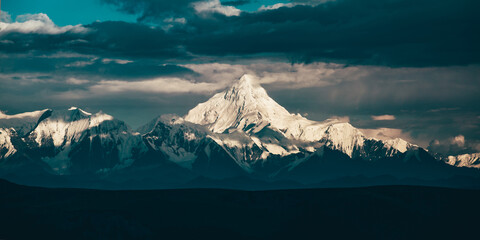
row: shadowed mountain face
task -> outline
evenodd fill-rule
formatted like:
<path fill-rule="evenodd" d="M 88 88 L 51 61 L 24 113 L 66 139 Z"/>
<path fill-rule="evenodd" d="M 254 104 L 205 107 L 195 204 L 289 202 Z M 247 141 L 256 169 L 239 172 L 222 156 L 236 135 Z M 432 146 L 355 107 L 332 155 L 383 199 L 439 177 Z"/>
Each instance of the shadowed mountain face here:
<path fill-rule="evenodd" d="M 103 113 L 92 114 L 75 107 L 58 111 L 46 110 L 14 115 L 0 115 L 0 176 L 21 183 L 33 185 L 105 188 L 150 188 L 211 187 L 257 189 L 315 186 L 324 186 L 328 183 L 334 186 L 348 186 L 390 184 L 417 184 L 475 188 L 480 187 L 480 170 L 465 168 L 471 160 L 452 166 L 434 158 L 422 148 L 401 139 L 380 140 L 366 137 L 360 130 L 347 123 L 331 119 L 321 122 L 311 121 L 297 114 L 292 114 L 273 100 L 252 76 L 245 75 L 230 88 L 192 109 L 185 117 L 170 115 L 157 118 L 134 132 L 123 122 Z"/>
<path fill-rule="evenodd" d="M 480 200 L 480 192 L 476 190 L 466 190 L 411 186 L 391 186 L 360 188 L 279 190 L 273 191 L 243 191 L 208 189 L 193 189 L 134 191 L 110 191 L 75 189 L 52 189 L 28 187 L 12 184 L 0 179 L 0 239 L 7 239 L 208 239 L 414 239 L 475 239 L 477 235 L 477 221 L 480 211 L 477 205 Z"/>

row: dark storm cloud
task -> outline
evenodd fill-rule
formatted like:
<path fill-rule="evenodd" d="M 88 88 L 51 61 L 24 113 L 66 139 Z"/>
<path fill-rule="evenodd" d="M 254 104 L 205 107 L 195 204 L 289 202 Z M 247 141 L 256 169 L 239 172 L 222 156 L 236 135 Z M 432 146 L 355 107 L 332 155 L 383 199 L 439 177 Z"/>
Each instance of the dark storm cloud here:
<path fill-rule="evenodd" d="M 123 64 L 119 64 L 113 61 L 111 62 L 106 62 L 104 58 L 103 60 L 98 59 L 91 64 L 84 67 L 80 67 L 75 70 L 73 69 L 64 69 L 67 71 L 71 71 L 86 75 L 90 75 L 93 73 L 104 77 L 104 78 L 127 79 L 135 79 L 150 78 L 162 76 L 176 76 L 195 75 L 192 70 L 176 65 L 164 65 L 149 61 L 139 61 Z"/>
<path fill-rule="evenodd" d="M 117 56 L 148 57 L 165 58 L 182 58 L 184 53 L 178 44 L 178 37 L 167 34 L 162 30 L 143 25 L 120 22 L 98 22 L 85 26 L 94 30 L 95 33 L 86 38 L 88 44 L 78 43 L 75 47 L 84 52 L 89 53 L 98 54 L 98 49 L 107 54 L 111 54 Z"/>
<path fill-rule="evenodd" d="M 240 6 L 248 4 L 252 2 L 252 0 L 232 0 L 230 1 L 226 1 L 222 2 L 223 5 L 230 6 Z"/>
<path fill-rule="evenodd" d="M 160 0 L 100 0 L 107 4 L 111 4 L 117 7 L 119 11 L 125 12 L 131 14 L 140 14 L 139 21 L 157 19 L 164 17 L 184 15 L 192 11 L 190 4 L 199 0 L 176 0 L 172 1 Z"/>
<path fill-rule="evenodd" d="M 197 54 L 221 56 L 272 53 L 284 54 L 293 61 L 308 62 L 320 60 L 337 61 L 354 64 L 367 64 L 401 66 L 423 66 L 467 64 L 480 62 L 479 51 L 480 33 L 479 28 L 480 18 L 476 11 L 480 6 L 480 2 L 469 0 L 456 1 L 452 0 L 443 1 L 431 0 L 424 1 L 404 0 L 385 1 L 381 0 L 338 0 L 316 5 L 301 5 L 251 13 L 243 13 L 239 16 L 227 17 L 217 13 L 215 17 L 203 18 L 186 13 L 187 21 L 193 32 L 185 37 L 185 44 L 188 50 Z M 158 19 L 164 17 L 167 12 L 187 13 L 190 1 L 173 2 L 171 7 L 163 7 L 166 1 L 144 0 L 137 4 L 132 0 L 116 0 L 115 4 L 121 6 L 123 11 L 141 13 L 144 18 Z"/>
<path fill-rule="evenodd" d="M 440 154 L 444 156 L 457 155 L 472 153 L 480 151 L 480 142 L 478 139 L 472 138 L 469 139 L 468 137 L 461 134 L 450 138 L 440 140 L 436 139 L 432 140 L 429 144 L 427 148 L 430 151 L 434 153 Z"/>
<path fill-rule="evenodd" d="M 9 53 L 28 53 L 34 51 L 40 54 L 61 51 L 71 51 L 86 54 L 93 54 L 108 57 L 129 57 L 144 58 L 167 59 L 184 59 L 187 57 L 183 49 L 179 44 L 179 37 L 166 33 L 161 29 L 156 28 L 140 24 L 121 22 L 97 22 L 83 26 L 90 31 L 80 33 L 67 31 L 67 32 L 56 34 L 26 33 L 18 32 L 12 32 L 1 35 L 0 52 Z"/>
<path fill-rule="evenodd" d="M 194 72 L 187 68 L 171 64 L 165 64 L 161 61 L 148 59 L 137 59 L 133 61 L 122 59 L 99 58 L 94 55 L 83 55 L 63 53 L 58 53 L 53 55 L 17 54 L 6 56 L 0 58 L 0 72 L 3 74 L 29 74 L 46 75 L 66 78 L 69 77 L 76 77 L 87 78 L 91 80 L 100 79 L 129 79 L 133 81 L 141 79 L 165 76 L 173 77 L 196 76 Z"/>
<path fill-rule="evenodd" d="M 477 42 L 480 41 L 478 28 L 480 20 L 476 11 L 480 6 L 479 1 L 371 1 L 338 1 L 322 4 L 315 7 L 307 6 L 285 7 L 275 10 L 244 14 L 239 17 L 227 18 L 216 24 L 210 23 L 205 25 L 218 27 L 218 29 L 211 29 L 188 41 L 189 50 L 196 53 L 219 55 L 232 54 L 252 54 L 265 52 L 286 54 L 295 60 L 308 62 L 317 60 L 340 61 L 355 64 L 370 64 L 400 66 L 417 66 L 466 64 L 479 61 L 479 48 Z M 207 29 L 204 25 L 197 29 Z"/>
<path fill-rule="evenodd" d="M 341 115 L 356 114 L 369 115 L 385 115 L 392 114 L 396 116 L 405 113 L 412 113 L 427 112 L 433 114 L 445 113 L 441 109 L 455 109 L 460 108 L 467 111 L 480 112 L 480 105 L 474 103 L 479 101 L 480 92 L 477 86 L 480 81 L 480 66 L 438 68 L 393 68 L 368 66 L 354 67 L 352 71 L 347 71 L 343 74 L 333 74 L 329 76 L 317 76 L 318 80 L 332 79 L 333 84 L 317 87 L 312 85 L 298 90 L 303 94 L 286 89 L 277 89 L 278 83 L 265 85 L 276 98 L 280 99 L 281 104 L 291 109 L 300 106 L 310 112 L 316 112 Z M 339 68 L 340 73 L 345 68 Z M 292 86 L 296 83 L 288 83 Z M 389 122 L 385 124 L 390 124 L 395 121 Z M 311 75 L 314 73 L 306 72 Z"/>
<path fill-rule="evenodd" d="M 275 57 L 281 56 L 292 62 L 304 62 L 325 61 L 352 64 L 384 65 L 389 66 L 440 66 L 473 64 L 480 62 L 480 17 L 476 10 L 480 8 L 480 1 L 465 0 L 457 1 L 369 0 L 362 1 L 350 0 L 331 1 L 316 5 L 299 5 L 249 13 L 243 12 L 237 16 L 226 16 L 219 12 L 207 12 L 209 16 L 197 13 L 189 0 L 176 1 L 132 0 L 104 0 L 105 3 L 113 4 L 123 11 L 141 15 L 140 23 L 110 22 L 97 22 L 84 26 L 89 32 L 73 32 L 69 31 L 59 34 L 20 33 L 14 32 L 1 36 L 0 51 L 6 53 L 37 51 L 51 51 L 60 49 L 82 53 L 106 56 L 140 58 L 151 58 L 177 61 L 198 57 L 234 57 L 241 58 L 261 55 Z"/>

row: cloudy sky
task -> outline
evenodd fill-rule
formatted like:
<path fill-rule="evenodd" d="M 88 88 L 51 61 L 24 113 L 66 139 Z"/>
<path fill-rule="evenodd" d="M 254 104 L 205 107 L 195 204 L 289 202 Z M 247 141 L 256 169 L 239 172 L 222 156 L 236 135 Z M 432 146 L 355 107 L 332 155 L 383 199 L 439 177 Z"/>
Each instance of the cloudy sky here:
<path fill-rule="evenodd" d="M 9 114 L 48 108 L 59 109 L 77 106 L 93 112 L 103 111 L 125 121 L 135 128 L 164 113 L 184 114 L 198 103 L 206 100 L 216 92 L 224 89 L 246 72 L 255 75 L 273 98 L 293 113 L 300 113 L 315 121 L 334 117 L 347 121 L 375 136 L 399 136 L 419 145 L 446 154 L 480 152 L 480 14 L 480 1 L 472 0 L 259 0 L 45 0 L 2 0 L 1 4 L 0 25 L 0 110 Z"/>

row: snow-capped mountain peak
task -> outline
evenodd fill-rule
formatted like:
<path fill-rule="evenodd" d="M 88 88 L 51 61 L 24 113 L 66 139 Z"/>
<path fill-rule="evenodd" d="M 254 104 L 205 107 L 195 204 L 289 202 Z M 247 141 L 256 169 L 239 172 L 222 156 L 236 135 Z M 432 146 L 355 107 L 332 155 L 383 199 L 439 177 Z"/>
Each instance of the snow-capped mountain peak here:
<path fill-rule="evenodd" d="M 463 167 L 480 168 L 480 153 L 472 153 L 470 154 L 465 154 L 453 156 L 448 156 L 447 160 L 446 162 L 451 165 L 454 166 Z"/>
<path fill-rule="evenodd" d="M 91 116 L 92 114 L 81 109 L 77 107 L 73 107 L 73 106 L 69 108 L 68 111 L 70 111 L 75 114 L 82 116 Z"/>
<path fill-rule="evenodd" d="M 327 133 L 328 128 L 336 133 L 342 132 L 346 134 L 360 135 L 362 134 L 347 123 L 342 123 L 337 120 L 330 119 L 323 122 L 318 122 L 309 120 L 298 114 L 292 114 L 270 97 L 265 90 L 255 80 L 255 78 L 249 75 L 245 75 L 230 88 L 220 93 L 216 94 L 207 101 L 198 105 L 194 108 L 185 116 L 185 120 L 191 122 L 202 125 L 206 125 L 211 131 L 218 133 L 225 132 L 230 129 L 239 129 L 251 134 L 257 133 L 266 127 L 278 132 L 287 138 L 311 142 L 321 140 Z M 338 128 L 345 128 L 339 131 Z"/>
<path fill-rule="evenodd" d="M 0 128 L 8 129 L 12 129 L 20 136 L 24 136 L 30 132 L 43 120 L 47 118 L 54 112 L 50 109 L 40 110 L 31 112 L 27 112 L 13 115 L 8 115 L 0 111 Z"/>
<path fill-rule="evenodd" d="M 389 147 L 398 150 L 398 151 L 403 153 L 407 151 L 408 149 L 412 147 L 416 147 L 416 145 L 411 144 L 404 140 L 400 138 L 396 138 L 394 139 L 389 139 L 384 141 L 384 142 L 388 148 Z"/>
<path fill-rule="evenodd" d="M 355 151 L 361 149 L 368 138 L 358 129 L 347 123 L 332 118 L 321 122 L 309 120 L 298 114 L 291 114 L 268 95 L 264 88 L 258 84 L 255 77 L 248 75 L 244 75 L 227 90 L 216 94 L 207 101 L 198 105 L 189 111 L 185 117 L 185 121 L 205 126 L 215 133 L 227 133 L 233 130 L 240 130 L 253 137 L 254 135 L 261 138 L 272 138 L 262 145 L 272 144 L 271 140 L 275 142 L 281 141 L 277 136 L 282 136 L 289 141 L 298 141 L 310 143 L 321 142 L 334 149 L 339 150 L 352 157 Z M 412 145 L 400 139 L 393 139 L 383 142 L 385 147 L 400 152 L 406 152 Z M 370 139 L 376 141 L 380 140 Z"/>
<path fill-rule="evenodd" d="M 127 166 L 133 162 L 133 156 L 136 152 L 143 151 L 144 148 L 141 136 L 133 131 L 123 122 L 115 119 L 110 115 L 100 112 L 93 114 L 76 107 L 72 107 L 68 109 L 38 111 L 27 114 L 21 114 L 22 119 L 38 119 L 33 128 L 25 135 L 17 137 L 12 135 L 0 128 L 0 150 L 6 151 L 5 157 L 11 156 L 19 149 L 25 148 L 25 145 L 15 145 L 12 140 L 14 136 L 17 142 L 23 142 L 30 148 L 35 149 L 41 161 L 49 165 L 53 171 L 59 174 L 63 174 L 73 171 L 83 171 L 86 169 L 97 171 L 107 171 L 112 168 L 119 168 Z M 74 166 L 77 158 L 83 159 L 87 162 L 92 158 L 96 161 L 87 163 L 82 163 L 77 162 L 77 166 Z M 87 164 L 86 168 L 79 167 L 79 165 Z M 43 112 L 44 113 L 39 119 L 38 116 Z M 8 118 L 18 120 L 18 117 L 14 118 L 10 117 Z"/>
<path fill-rule="evenodd" d="M 53 111 L 52 116 L 48 119 L 62 120 L 66 122 L 71 122 L 78 121 L 78 120 L 91 118 L 92 114 L 81 109 L 76 107 L 71 107 L 67 110 L 57 110 Z"/>
<path fill-rule="evenodd" d="M 57 147 L 70 142 L 74 139 L 80 138 L 84 131 L 98 126 L 104 122 L 114 120 L 113 116 L 99 112 L 94 115 L 76 107 L 72 107 L 67 110 L 57 110 L 52 113 L 50 117 L 43 121 L 35 128 L 36 140 L 38 144 L 42 144 L 42 139 L 44 139 L 46 135 L 52 137 L 54 145 Z M 112 128 L 116 128 L 116 126 L 112 126 Z"/>
<path fill-rule="evenodd" d="M 43 109 L 45 110 L 41 110 L 30 112 L 21 113 L 13 115 L 8 115 L 0 111 L 0 120 L 14 119 L 17 120 L 23 119 L 26 120 L 37 120 L 46 112 L 51 111 L 51 109 Z"/>
<path fill-rule="evenodd" d="M 333 174 L 356 174 L 357 166 L 361 166 L 360 173 L 377 174 L 371 167 L 380 161 L 381 173 L 392 164 L 396 166 L 415 160 L 430 161 L 429 155 L 422 154 L 421 149 L 399 138 L 372 139 L 349 123 L 333 119 L 322 121 L 311 121 L 298 114 L 292 114 L 272 99 L 253 76 L 245 75 L 229 88 L 194 108 L 184 118 L 174 115 L 164 115 L 155 119 L 134 133 L 124 122 L 102 112 L 92 114 L 76 107 L 53 111 L 49 109 L 28 113 L 14 115 L 0 114 L 0 170 L 25 166 L 32 164 L 53 174 L 66 175 L 99 174 L 103 177 L 124 173 L 165 168 L 167 179 L 171 172 L 192 177 L 197 175 L 218 178 L 248 175 L 269 179 L 293 178 L 308 182 L 331 177 L 328 168 L 339 172 Z M 449 164 L 456 166 L 467 166 L 478 167 L 478 155 L 449 157 Z M 398 168 L 392 168 L 395 174 Z"/>
<path fill-rule="evenodd" d="M 232 101 L 241 104 L 243 103 L 248 104 L 254 104 L 257 102 L 254 100 L 258 100 L 262 98 L 268 98 L 266 91 L 257 83 L 255 78 L 251 75 L 245 74 L 229 89 L 225 93 L 224 99 Z"/>
<path fill-rule="evenodd" d="M 255 130 L 259 131 L 268 124 L 282 126 L 281 121 L 293 117 L 288 111 L 268 96 L 267 92 L 256 82 L 255 78 L 249 75 L 244 75 L 230 88 L 220 93 L 216 94 L 206 102 L 200 104 L 196 107 L 190 110 L 188 114 L 185 116 L 185 120 L 191 122 L 202 125 L 206 125 L 214 132 L 220 133 L 232 128 L 240 129 L 245 131 L 250 130 L 255 126 L 260 128 Z"/>

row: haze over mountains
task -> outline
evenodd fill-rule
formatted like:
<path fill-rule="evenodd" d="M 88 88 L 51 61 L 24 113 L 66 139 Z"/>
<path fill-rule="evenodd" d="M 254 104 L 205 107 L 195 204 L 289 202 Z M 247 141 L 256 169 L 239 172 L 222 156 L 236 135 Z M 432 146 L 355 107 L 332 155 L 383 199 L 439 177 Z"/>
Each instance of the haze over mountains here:
<path fill-rule="evenodd" d="M 462 187 L 480 187 L 477 155 L 449 157 L 447 161 L 436 159 L 422 148 L 398 138 L 382 140 L 367 137 L 361 131 L 348 123 L 333 119 L 320 122 L 309 120 L 298 114 L 292 114 L 273 100 L 252 76 L 245 75 L 228 89 L 215 95 L 207 101 L 190 110 L 186 116 L 165 115 L 154 119 L 137 131 L 133 130 L 122 121 L 102 112 L 92 114 L 75 107 L 60 111 L 44 110 L 14 115 L 0 114 L 0 177 L 24 184 L 52 186 L 72 186 L 106 188 L 131 188 L 186 187 L 197 186 L 257 189 L 314 186 L 340 186 L 394 184 L 420 184 Z"/>

